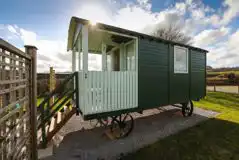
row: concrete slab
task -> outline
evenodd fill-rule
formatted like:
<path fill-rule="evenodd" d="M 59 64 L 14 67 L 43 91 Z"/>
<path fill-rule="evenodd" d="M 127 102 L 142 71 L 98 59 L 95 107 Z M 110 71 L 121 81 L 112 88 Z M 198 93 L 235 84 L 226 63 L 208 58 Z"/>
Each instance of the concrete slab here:
<path fill-rule="evenodd" d="M 86 122 L 74 115 L 71 120 L 65 125 L 59 133 L 64 138 L 57 149 L 54 151 L 54 155 L 47 158 L 47 159 L 62 160 L 86 160 L 90 159 L 94 160 L 99 159 L 117 159 L 120 155 L 137 150 L 147 145 L 151 144 L 155 142 L 159 139 L 176 133 L 184 129 L 188 128 L 217 115 L 216 112 L 209 111 L 197 108 L 195 108 L 194 114 L 190 117 L 183 117 L 180 113 L 180 109 L 171 106 L 167 106 L 159 109 L 154 109 L 146 110 L 143 115 L 137 113 L 133 113 L 133 117 L 135 118 L 135 127 L 132 133 L 127 137 L 123 139 L 117 140 L 111 140 L 104 135 L 104 128 L 92 128 L 89 122 Z"/>

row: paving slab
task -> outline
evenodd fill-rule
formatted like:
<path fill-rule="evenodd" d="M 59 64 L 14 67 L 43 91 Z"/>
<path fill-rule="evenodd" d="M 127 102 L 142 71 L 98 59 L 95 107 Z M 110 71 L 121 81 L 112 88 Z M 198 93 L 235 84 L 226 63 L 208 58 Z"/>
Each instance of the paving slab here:
<path fill-rule="evenodd" d="M 144 111 L 144 114 L 133 113 L 133 117 L 135 118 L 135 125 L 134 129 L 131 134 L 127 137 L 123 139 L 115 140 L 111 140 L 104 135 L 105 128 L 102 127 L 94 128 L 90 125 L 89 121 L 84 121 L 78 116 L 73 116 L 69 121 L 60 131 L 56 137 L 59 136 L 63 139 L 59 145 L 57 149 L 54 150 L 54 154 L 46 159 L 49 160 L 97 160 L 101 159 L 110 160 L 117 159 L 120 155 L 135 151 L 143 147 L 153 143 L 157 141 L 157 140 L 176 133 L 180 131 L 193 126 L 199 123 L 217 115 L 218 113 L 211 111 L 195 108 L 194 113 L 191 117 L 183 117 L 181 113 L 181 109 L 171 106 L 166 106 L 159 109 L 152 109 Z"/>

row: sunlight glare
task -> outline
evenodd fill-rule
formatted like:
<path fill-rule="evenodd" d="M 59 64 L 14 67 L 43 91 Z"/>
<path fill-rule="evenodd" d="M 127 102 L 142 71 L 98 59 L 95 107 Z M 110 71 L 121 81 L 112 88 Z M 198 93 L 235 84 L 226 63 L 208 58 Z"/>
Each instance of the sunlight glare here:
<path fill-rule="evenodd" d="M 103 22 L 103 23 L 107 21 L 108 21 L 109 18 L 107 13 L 106 12 L 105 8 L 103 6 L 96 3 L 89 3 L 84 5 L 78 10 L 77 16 L 78 15 L 80 16 L 78 17 L 84 18 L 88 20 L 89 20 L 91 25 L 96 25 L 98 21 L 99 22 Z"/>

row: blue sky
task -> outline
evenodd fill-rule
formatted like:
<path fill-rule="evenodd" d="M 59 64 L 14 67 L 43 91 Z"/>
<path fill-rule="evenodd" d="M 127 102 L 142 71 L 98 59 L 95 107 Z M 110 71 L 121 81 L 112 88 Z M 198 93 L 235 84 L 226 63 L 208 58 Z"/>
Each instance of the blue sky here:
<path fill-rule="evenodd" d="M 208 64 L 214 67 L 233 66 L 239 66 L 239 4 L 238 0 L 155 0 L 64 0 L 43 0 L 39 1 L 25 0 L 2 0 L 1 5 L 7 7 L 1 7 L 0 14 L 0 37 L 6 40 L 20 48 L 25 44 L 34 44 L 39 48 L 38 55 L 38 67 L 40 71 L 45 71 L 50 66 L 54 66 L 57 70 L 62 71 L 69 70 L 71 63 L 71 55 L 66 53 L 67 34 L 70 18 L 76 16 L 125 28 L 149 34 L 153 32 L 156 26 L 166 27 L 170 24 L 175 24 L 179 25 L 185 33 L 193 37 L 193 45 L 209 50 L 208 59 Z M 98 67 L 98 58 L 90 58 L 93 69 Z M 7 6 L 11 6 L 10 10 Z"/>

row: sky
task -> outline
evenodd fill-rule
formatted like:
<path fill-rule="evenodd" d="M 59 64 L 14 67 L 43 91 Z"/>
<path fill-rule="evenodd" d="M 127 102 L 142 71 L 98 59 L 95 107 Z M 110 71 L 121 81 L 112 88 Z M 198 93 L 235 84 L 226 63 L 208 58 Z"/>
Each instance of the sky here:
<path fill-rule="evenodd" d="M 21 49 L 24 50 L 24 45 L 35 45 L 38 49 L 38 72 L 47 72 L 52 65 L 57 72 L 71 71 L 71 54 L 66 50 L 69 23 L 72 16 L 88 19 L 92 21 L 100 22 L 127 29 L 148 34 L 154 32 L 156 26 L 166 27 L 172 24 L 179 25 L 184 33 L 192 37 L 192 45 L 198 47 L 209 50 L 207 57 L 207 65 L 214 67 L 232 67 L 239 66 L 239 0 L 42 0 L 38 1 L 26 0 L 1 0 L 0 19 L 0 37 Z M 90 55 L 89 59 L 90 69 L 92 70 L 100 68 L 100 57 Z"/>

